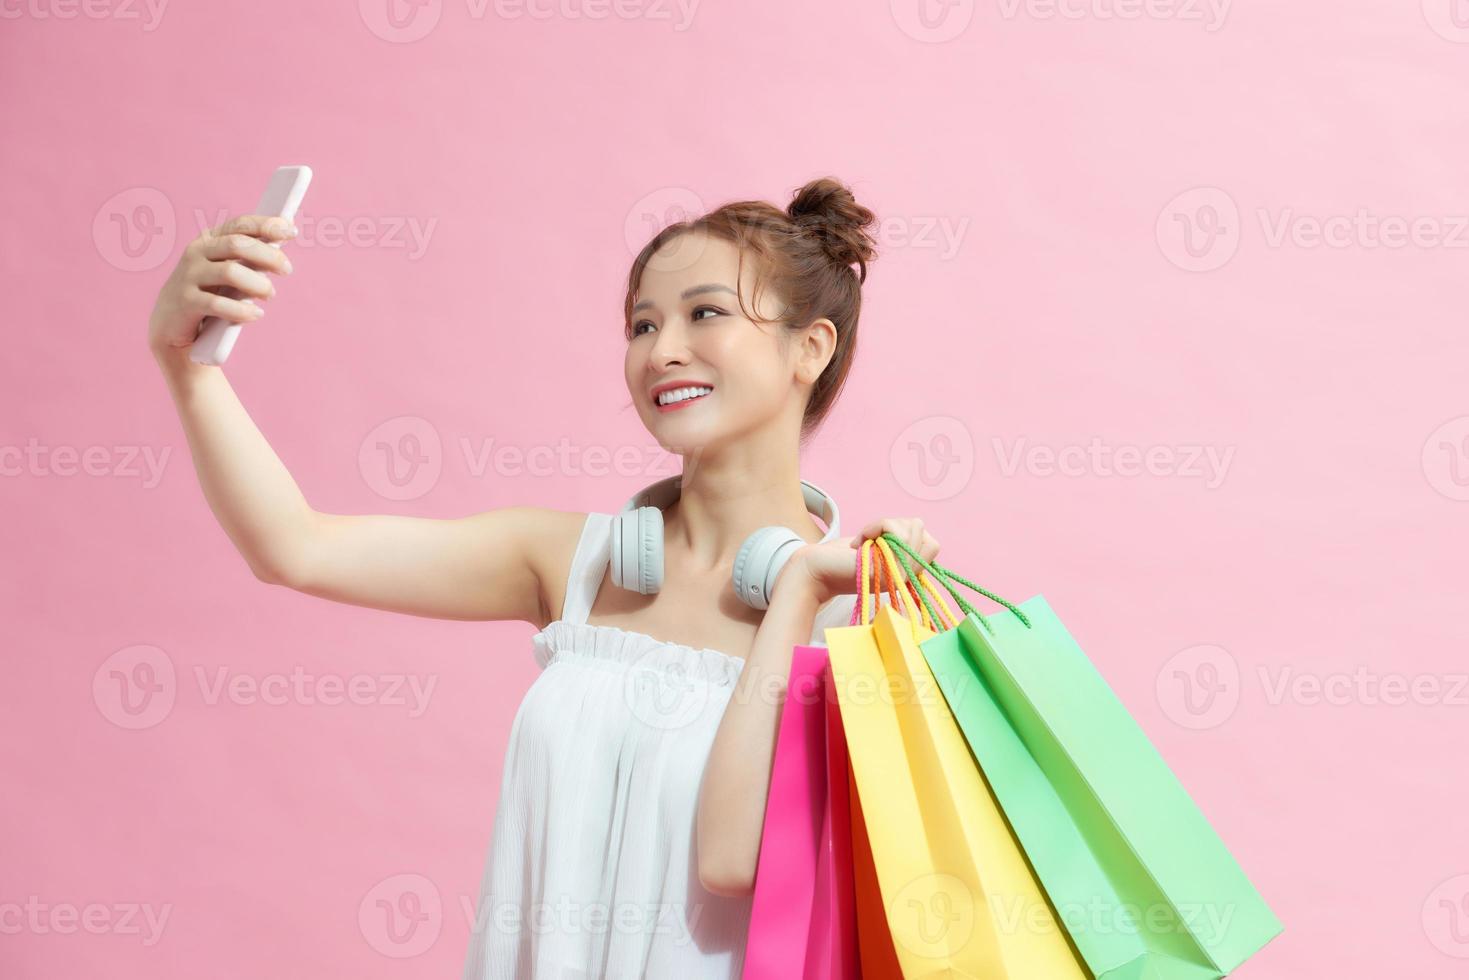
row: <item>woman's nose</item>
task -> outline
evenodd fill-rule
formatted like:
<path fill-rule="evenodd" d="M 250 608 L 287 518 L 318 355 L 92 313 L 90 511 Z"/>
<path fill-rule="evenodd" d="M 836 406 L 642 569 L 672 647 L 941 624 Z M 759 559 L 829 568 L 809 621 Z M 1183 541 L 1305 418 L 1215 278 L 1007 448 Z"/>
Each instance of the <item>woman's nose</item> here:
<path fill-rule="evenodd" d="M 650 358 L 655 365 L 662 367 L 670 363 L 685 363 L 688 358 L 687 344 L 682 329 L 675 324 L 667 323 L 661 327 L 656 335 Z"/>

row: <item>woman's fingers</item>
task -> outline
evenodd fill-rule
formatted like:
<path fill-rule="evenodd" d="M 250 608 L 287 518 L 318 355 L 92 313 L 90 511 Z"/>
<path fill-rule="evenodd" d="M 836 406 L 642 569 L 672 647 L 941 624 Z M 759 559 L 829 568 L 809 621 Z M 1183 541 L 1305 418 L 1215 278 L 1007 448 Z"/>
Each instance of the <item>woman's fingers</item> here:
<path fill-rule="evenodd" d="M 293 223 L 286 218 L 250 214 L 233 217 L 204 233 L 189 244 L 187 260 L 188 303 L 205 315 L 219 316 L 233 322 L 249 322 L 263 316 L 263 310 L 249 299 L 268 300 L 277 293 L 268 273 L 289 275 L 292 270 L 290 262 L 281 249 L 272 244 L 293 237 Z"/>
<path fill-rule="evenodd" d="M 235 323 L 253 322 L 264 315 L 264 310 L 250 301 L 200 289 L 194 291 L 189 298 L 190 306 L 202 316 L 216 316 Z"/>
<path fill-rule="evenodd" d="M 291 273 L 292 267 L 283 250 L 257 238 L 241 233 L 233 233 L 199 240 L 198 255 L 212 261 L 236 260 L 254 269 L 287 275 Z"/>
<path fill-rule="evenodd" d="M 234 216 L 205 233 L 202 238 L 209 239 L 218 238 L 234 234 L 241 234 L 257 238 L 269 242 L 286 240 L 292 237 L 291 230 L 295 225 L 292 221 L 283 217 L 251 214 Z"/>
<path fill-rule="evenodd" d="M 864 540 L 877 538 L 888 532 L 900 540 L 925 561 L 931 563 L 936 560 L 940 547 L 936 538 L 926 530 L 920 518 L 884 518 L 870 522 L 864 527 L 860 536 L 853 540 L 854 547 L 859 547 Z"/>
<path fill-rule="evenodd" d="M 920 545 L 915 549 L 926 562 L 933 563 L 936 559 L 940 549 L 937 539 L 929 531 L 923 530 L 920 536 Z"/>
<path fill-rule="evenodd" d="M 862 538 L 875 538 L 880 536 L 884 533 L 891 533 L 907 542 L 911 534 L 911 524 L 916 523 L 921 525 L 921 521 L 915 518 L 900 518 L 891 517 L 878 519 L 868 523 L 863 529 Z"/>
<path fill-rule="evenodd" d="M 202 287 L 229 287 L 242 295 L 264 299 L 272 298 L 276 294 L 276 289 L 266 274 L 250 268 L 237 260 L 232 259 L 219 262 L 208 262 L 199 271 L 195 282 Z"/>

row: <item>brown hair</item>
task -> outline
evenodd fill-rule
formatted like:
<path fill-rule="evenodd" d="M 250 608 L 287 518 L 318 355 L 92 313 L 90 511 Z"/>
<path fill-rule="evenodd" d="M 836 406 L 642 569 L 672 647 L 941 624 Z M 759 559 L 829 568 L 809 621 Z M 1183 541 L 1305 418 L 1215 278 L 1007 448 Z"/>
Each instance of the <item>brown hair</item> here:
<path fill-rule="evenodd" d="M 657 250 L 677 235 L 702 230 L 739 246 L 741 274 L 746 248 L 762 259 L 761 269 L 786 305 L 778 318 L 789 330 L 801 330 L 820 317 L 830 318 L 836 329 L 836 345 L 831 359 L 812 388 L 802 421 L 801 436 L 803 443 L 825 419 L 848 376 L 855 352 L 861 301 L 860 285 L 866 281 L 867 264 L 876 257 L 874 240 L 867 230 L 875 214 L 857 203 L 850 189 L 833 178 L 822 176 L 801 186 L 784 212 L 765 201 L 730 202 L 700 217 L 666 226 L 644 246 L 631 267 L 625 304 L 625 334 L 632 339 L 632 312 L 644 268 Z M 742 313 L 754 322 L 760 322 L 740 298 Z M 754 298 L 757 306 L 762 277 L 757 273 Z"/>

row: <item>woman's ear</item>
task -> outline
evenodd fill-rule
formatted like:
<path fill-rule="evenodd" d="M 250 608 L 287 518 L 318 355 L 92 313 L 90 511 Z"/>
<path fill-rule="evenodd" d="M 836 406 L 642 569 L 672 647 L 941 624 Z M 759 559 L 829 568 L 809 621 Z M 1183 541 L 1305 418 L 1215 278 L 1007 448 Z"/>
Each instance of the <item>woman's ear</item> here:
<path fill-rule="evenodd" d="M 812 322 L 803 333 L 800 341 L 797 368 L 797 378 L 806 384 L 814 384 L 831 360 L 834 354 L 837 337 L 836 329 L 833 322 L 827 318 L 821 318 Z"/>

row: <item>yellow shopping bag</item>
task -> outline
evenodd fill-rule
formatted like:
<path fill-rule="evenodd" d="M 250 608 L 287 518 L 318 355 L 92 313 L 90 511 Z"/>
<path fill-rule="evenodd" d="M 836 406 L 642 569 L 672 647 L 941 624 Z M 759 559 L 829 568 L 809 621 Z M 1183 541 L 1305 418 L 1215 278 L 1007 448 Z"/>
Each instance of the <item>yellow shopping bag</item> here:
<path fill-rule="evenodd" d="M 860 806 L 893 945 L 904 978 L 967 977 L 976 980 L 1085 980 L 1089 976 L 1058 923 L 984 779 L 917 644 L 959 620 L 921 572 L 918 583 L 946 621 L 937 623 L 914 599 L 914 583 L 901 582 L 889 544 L 880 539 L 863 542 L 857 623 L 824 631 L 841 715 Z M 888 579 L 891 602 L 885 606 L 869 587 L 874 548 Z M 900 596 L 908 618 L 895 611 Z"/>

